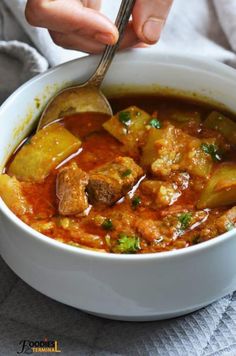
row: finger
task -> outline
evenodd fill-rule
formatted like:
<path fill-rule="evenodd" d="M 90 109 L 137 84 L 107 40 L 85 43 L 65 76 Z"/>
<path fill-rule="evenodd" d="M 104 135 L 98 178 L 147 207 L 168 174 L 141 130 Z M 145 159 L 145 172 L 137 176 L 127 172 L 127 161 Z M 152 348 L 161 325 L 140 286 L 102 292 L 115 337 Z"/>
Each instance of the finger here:
<path fill-rule="evenodd" d="M 140 41 L 135 32 L 133 27 L 133 23 L 131 22 L 130 21 L 127 27 L 123 38 L 121 41 L 120 45 L 120 49 L 123 49 L 136 46 Z"/>
<path fill-rule="evenodd" d="M 107 44 L 115 44 L 118 38 L 118 32 L 114 24 L 107 18 L 99 12 L 89 8 L 85 8 L 79 0 L 72 0 L 68 1 L 60 0 L 53 1 L 49 0 L 28 0 L 26 8 L 26 17 L 29 23 L 34 26 L 46 28 L 53 31 L 64 33 L 69 33 L 80 30 L 87 29 L 93 33 L 93 37 L 98 36 L 97 40 Z"/>
<path fill-rule="evenodd" d="M 144 42 L 148 44 L 153 44 L 158 41 L 163 27 L 171 7 L 173 0 L 136 0 L 133 12 L 133 23 L 134 29 L 136 33 L 140 40 L 140 41 Z"/>
<path fill-rule="evenodd" d="M 147 48 L 151 47 L 147 44 L 142 42 L 141 42 L 136 45 L 132 47 L 134 48 Z"/>
<path fill-rule="evenodd" d="M 77 50 L 92 54 L 96 54 L 100 53 L 104 50 L 104 46 L 100 43 L 94 38 L 92 37 L 92 33 L 88 30 L 84 30 L 76 31 L 70 34 L 63 33 L 54 31 L 49 31 L 52 38 L 55 43 L 60 46 L 64 48 Z M 133 28 L 133 24 L 130 22 L 127 27 L 125 35 L 120 45 L 120 49 L 123 49 L 140 45 L 140 41 L 135 33 Z"/>
<path fill-rule="evenodd" d="M 80 51 L 92 54 L 98 54 L 104 51 L 105 46 L 100 43 L 98 43 L 96 39 L 91 36 L 88 30 L 74 32 L 70 34 L 66 34 L 58 32 L 53 31 L 49 31 L 52 38 L 55 43 L 63 48 L 79 50 Z M 147 47 L 147 44 L 141 43 L 134 31 L 132 23 L 129 23 L 124 37 L 120 45 L 120 49 L 123 49 L 133 47 L 137 47 L 141 48 Z"/>
<path fill-rule="evenodd" d="M 131 22 L 129 22 L 123 40 L 122 40 L 120 45 L 120 49 L 124 49 L 133 47 L 134 48 L 145 48 L 149 47 L 146 43 L 140 42 L 140 41 L 135 32 L 133 27 L 133 23 Z"/>
<path fill-rule="evenodd" d="M 101 43 L 99 43 L 96 39 L 86 35 L 75 32 L 71 33 L 72 34 L 67 34 L 54 31 L 49 31 L 52 38 L 55 43 L 59 46 L 67 49 L 71 49 L 80 51 L 91 54 L 98 54 L 102 52 L 106 46 Z"/>
<path fill-rule="evenodd" d="M 82 2 L 85 7 L 88 7 L 98 11 L 98 9 L 99 11 L 101 7 L 101 3 L 102 1 L 100 0 L 83 0 Z"/>

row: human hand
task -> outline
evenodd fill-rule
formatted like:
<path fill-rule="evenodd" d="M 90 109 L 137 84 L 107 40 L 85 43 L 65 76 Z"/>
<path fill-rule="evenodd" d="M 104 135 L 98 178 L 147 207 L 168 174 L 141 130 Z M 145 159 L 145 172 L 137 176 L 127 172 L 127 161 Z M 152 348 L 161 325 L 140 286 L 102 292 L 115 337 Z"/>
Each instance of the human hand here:
<path fill-rule="evenodd" d="M 105 45 L 112 45 L 117 42 L 119 35 L 116 26 L 105 16 L 99 11 L 102 0 L 27 0 L 25 13 L 27 21 L 34 26 L 47 28 L 54 42 L 58 45 L 65 48 L 78 50 L 89 53 L 99 53 L 103 51 Z M 125 48 L 140 45 L 150 45 L 155 44 L 158 40 L 172 4 L 173 0 L 136 0 L 132 16 L 132 20 L 128 26 L 124 37 L 121 43 L 121 48 Z"/>

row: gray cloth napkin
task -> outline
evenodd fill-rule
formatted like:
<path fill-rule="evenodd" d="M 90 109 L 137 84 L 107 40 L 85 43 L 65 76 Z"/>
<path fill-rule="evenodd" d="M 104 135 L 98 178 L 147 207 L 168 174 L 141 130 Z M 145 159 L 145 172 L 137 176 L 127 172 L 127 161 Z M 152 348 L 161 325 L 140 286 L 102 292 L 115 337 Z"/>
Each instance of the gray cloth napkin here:
<path fill-rule="evenodd" d="M 0 356 L 16 355 L 20 348 L 19 344 L 22 339 L 37 340 L 46 338 L 58 340 L 62 355 L 70 356 L 75 355 L 135 355 L 146 356 L 150 355 L 171 356 L 220 356 L 236 355 L 236 293 L 229 295 L 201 310 L 180 318 L 164 321 L 145 323 L 131 323 L 106 320 L 92 316 L 54 301 L 37 292 L 22 281 L 8 267 L 0 258 Z M 205 55 L 232 65 L 236 65 L 236 57 L 234 51 L 236 47 L 236 26 L 233 20 L 236 12 L 235 4 L 236 0 L 175 0 L 175 4 L 162 38 L 158 46 L 150 50 L 168 49 Z M 45 71 L 49 63 L 54 64 L 75 56 L 74 52 L 58 49 L 54 46 L 50 47 L 50 39 L 45 45 L 52 50 L 45 52 L 44 44 L 48 35 L 44 32 L 42 41 L 41 30 L 33 30 L 26 24 L 22 18 L 24 0 L 5 0 L 0 3 L 0 102 L 22 83 L 36 74 Z M 104 5 L 112 18 L 114 13 L 117 3 L 107 0 Z M 41 53 L 32 47 L 32 42 Z"/>
<path fill-rule="evenodd" d="M 48 67 L 48 62 L 36 49 L 31 46 L 31 42 L 27 34 L 22 29 L 22 28 L 11 14 L 6 6 L 0 1 L 0 103 L 4 100 L 17 88 L 26 81 L 35 75 L 45 71 Z"/>

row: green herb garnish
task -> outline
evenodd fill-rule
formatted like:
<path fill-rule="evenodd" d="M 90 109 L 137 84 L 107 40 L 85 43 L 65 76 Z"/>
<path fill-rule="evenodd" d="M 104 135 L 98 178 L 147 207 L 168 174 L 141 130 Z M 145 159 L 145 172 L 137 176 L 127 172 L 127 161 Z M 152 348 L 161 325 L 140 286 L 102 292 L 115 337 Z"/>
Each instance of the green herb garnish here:
<path fill-rule="evenodd" d="M 36 108 L 39 109 L 40 107 L 40 99 L 38 98 L 36 98 L 34 99 Z"/>
<path fill-rule="evenodd" d="M 235 227 L 235 226 L 232 222 L 228 222 L 226 225 L 227 232 L 228 231 L 230 231 L 234 229 Z"/>
<path fill-rule="evenodd" d="M 134 196 L 132 200 L 132 206 L 135 210 L 141 203 L 141 198 L 138 196 Z"/>
<path fill-rule="evenodd" d="M 123 111 L 119 113 L 119 121 L 123 124 L 127 126 L 129 126 L 129 125 L 131 121 L 131 116 L 129 111 Z"/>
<path fill-rule="evenodd" d="M 109 231 L 113 229 L 113 224 L 111 219 L 105 219 L 101 226 L 102 226 L 103 229 Z"/>
<path fill-rule="evenodd" d="M 192 218 L 192 214 L 189 212 L 187 213 L 182 213 L 179 217 L 179 222 L 181 223 L 181 227 L 179 228 L 183 231 L 186 230 L 189 226 Z"/>
<path fill-rule="evenodd" d="M 121 177 L 123 178 L 127 177 L 132 174 L 132 170 L 129 169 L 125 170 L 125 171 L 121 173 Z"/>
<path fill-rule="evenodd" d="M 115 249 L 116 252 L 125 253 L 134 253 L 138 251 L 141 247 L 140 246 L 140 241 L 139 237 L 133 236 L 129 236 L 123 233 L 120 233 L 119 235 L 118 244 Z"/>
<path fill-rule="evenodd" d="M 218 146 L 213 144 L 208 144 L 204 143 L 201 145 L 201 149 L 207 154 L 209 154 L 214 162 L 218 162 L 221 161 L 222 158 L 221 157 Z"/>
<path fill-rule="evenodd" d="M 154 118 L 150 120 L 148 124 L 149 125 L 154 128 L 159 129 L 161 128 L 161 123 L 158 119 Z"/>

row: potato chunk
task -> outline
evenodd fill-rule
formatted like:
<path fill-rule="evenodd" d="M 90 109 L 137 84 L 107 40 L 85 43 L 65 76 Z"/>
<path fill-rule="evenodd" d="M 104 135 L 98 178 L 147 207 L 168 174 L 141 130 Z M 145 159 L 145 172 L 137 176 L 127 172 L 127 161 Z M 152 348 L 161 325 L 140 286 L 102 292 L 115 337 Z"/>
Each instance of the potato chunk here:
<path fill-rule="evenodd" d="M 217 208 L 217 207 L 230 205 L 236 203 L 236 164 L 232 163 L 224 163 L 219 166 L 217 170 L 216 170 L 207 184 L 200 197 L 197 207 L 201 209 L 204 208 Z"/>
<path fill-rule="evenodd" d="M 176 202 L 181 195 L 181 193 L 178 188 L 177 184 L 170 182 L 165 182 L 154 180 L 145 180 L 140 186 L 141 191 L 145 194 L 150 196 L 155 207 L 157 208 L 169 206 Z"/>
<path fill-rule="evenodd" d="M 216 139 L 212 138 L 204 139 L 200 139 L 187 135 L 186 136 L 186 145 L 183 153 L 182 154 L 182 158 L 180 164 L 180 170 L 183 170 L 195 176 L 209 178 L 213 165 L 216 156 L 220 158 L 216 152 L 214 157 L 207 153 L 204 147 L 213 147 L 217 150 L 218 146 L 216 144 Z M 213 157 L 215 158 L 213 162 Z"/>
<path fill-rule="evenodd" d="M 213 111 L 207 118 L 205 122 L 204 121 L 204 126 L 210 129 L 213 129 L 220 132 L 228 141 L 230 143 L 234 145 L 236 145 L 236 122 L 235 122 L 222 114 L 216 111 Z"/>
<path fill-rule="evenodd" d="M 191 125 L 200 126 L 201 122 L 201 116 L 199 112 L 193 111 L 186 111 L 174 109 L 173 112 L 169 117 L 170 120 L 175 122 L 178 126 L 179 127 L 184 127 L 188 124 L 190 123 Z"/>
<path fill-rule="evenodd" d="M 81 145 L 81 141 L 73 135 L 61 125 L 56 123 L 42 129 L 33 136 L 28 143 L 26 143 L 16 155 L 9 168 L 9 174 L 14 176 L 21 181 L 38 182 L 42 182 L 48 175 L 52 169 L 73 153 L 75 153 Z"/>
<path fill-rule="evenodd" d="M 146 143 L 143 149 L 143 153 L 141 159 L 141 165 L 148 167 L 151 166 L 151 169 L 155 176 L 167 177 L 172 171 L 185 171 L 193 175 L 202 177 L 206 177 L 210 174 L 213 164 L 212 159 L 202 148 L 202 143 L 211 144 L 215 143 L 215 139 L 206 139 L 202 140 L 184 133 L 181 129 L 177 128 L 170 124 L 162 129 L 157 130 L 155 129 L 150 129 Z"/>
<path fill-rule="evenodd" d="M 59 200 L 59 213 L 62 215 L 74 215 L 83 212 L 89 206 L 87 196 L 85 190 L 88 183 L 88 175 L 79 168 L 75 162 L 74 162 L 69 165 L 61 169 L 60 170 L 57 176 L 57 189 L 56 193 Z"/>
<path fill-rule="evenodd" d="M 164 129 L 159 129 L 151 128 L 148 133 L 148 135 L 146 143 L 142 150 L 141 165 L 145 167 L 149 166 L 156 160 L 158 156 L 159 150 L 158 142 L 162 139 L 164 138 L 164 134 L 168 132 Z M 172 160 L 172 163 L 175 158 L 175 152 L 173 152 L 173 157 L 167 157 Z M 171 141 L 170 140 L 170 145 L 172 145 Z"/>
<path fill-rule="evenodd" d="M 6 204 L 17 216 L 21 217 L 26 214 L 28 213 L 32 213 L 32 207 L 27 202 L 22 192 L 21 184 L 15 177 L 11 177 L 6 174 L 2 174 L 1 176 L 0 174 L 0 195 L 3 200 Z"/>
<path fill-rule="evenodd" d="M 142 138 L 146 130 L 146 126 L 151 119 L 151 117 L 149 114 L 135 106 L 131 106 L 125 110 L 118 113 L 109 120 L 102 125 L 109 133 L 126 146 L 127 149 L 131 149 L 137 146 Z"/>
<path fill-rule="evenodd" d="M 87 189 L 89 197 L 89 201 L 93 204 L 98 204 L 111 205 L 121 198 L 123 196 L 135 185 L 138 180 L 143 174 L 143 170 L 134 162 L 132 158 L 126 157 L 119 157 L 111 162 L 91 171 L 90 172 L 89 184 Z"/>

